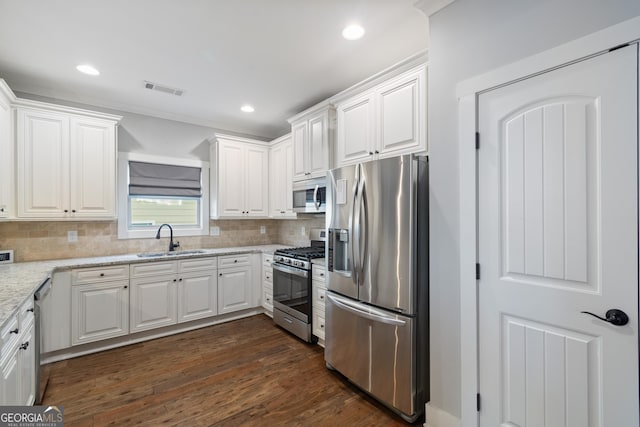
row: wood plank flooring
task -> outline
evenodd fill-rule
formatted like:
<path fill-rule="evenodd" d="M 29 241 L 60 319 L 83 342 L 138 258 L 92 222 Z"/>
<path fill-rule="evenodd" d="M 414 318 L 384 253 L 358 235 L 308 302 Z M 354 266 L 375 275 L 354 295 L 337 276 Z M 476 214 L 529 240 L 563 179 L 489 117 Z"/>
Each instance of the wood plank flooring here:
<path fill-rule="evenodd" d="M 65 426 L 146 425 L 215 426 L 278 426 L 406 426 L 400 418 L 358 390 L 336 374 L 325 368 L 322 347 L 306 344 L 275 326 L 270 318 L 261 315 L 52 364 L 50 382 L 42 405 L 64 405 Z"/>

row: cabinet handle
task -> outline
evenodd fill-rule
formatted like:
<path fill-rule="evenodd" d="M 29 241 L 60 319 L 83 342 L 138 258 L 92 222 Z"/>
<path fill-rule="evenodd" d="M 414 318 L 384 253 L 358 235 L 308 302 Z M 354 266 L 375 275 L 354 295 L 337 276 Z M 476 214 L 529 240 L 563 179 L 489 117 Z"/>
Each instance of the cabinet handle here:
<path fill-rule="evenodd" d="M 370 151 L 369 150 L 369 155 L 373 155 L 374 153 Z"/>
<path fill-rule="evenodd" d="M 177 282 L 177 279 L 173 279 L 173 282 Z"/>
<path fill-rule="evenodd" d="M 104 273 L 100 273 L 99 275 L 100 277 L 104 277 L 106 275 Z"/>
<path fill-rule="evenodd" d="M 68 213 L 69 211 L 70 210 L 66 209 L 65 208 L 64 213 Z"/>
<path fill-rule="evenodd" d="M 320 324 L 320 328 L 323 329 L 324 329 L 324 324 Z"/>
<path fill-rule="evenodd" d="M 20 346 L 21 351 L 22 350 L 26 350 L 27 349 L 29 345 L 29 341 L 28 341 L 24 343 Z"/>
<path fill-rule="evenodd" d="M 318 274 L 322 277 L 324 277 L 324 273 L 322 273 Z"/>
<path fill-rule="evenodd" d="M 76 210 L 74 209 L 72 209 L 72 213 L 76 213 Z"/>
<path fill-rule="evenodd" d="M 4 212 L 5 209 L 4 208 L 0 208 L 0 212 Z"/>
<path fill-rule="evenodd" d="M 320 300 L 324 300 L 324 296 L 322 294 L 319 298 Z"/>
<path fill-rule="evenodd" d="M 33 313 L 34 312 L 34 308 L 30 308 L 25 311 L 27 312 L 32 312 Z"/>
<path fill-rule="evenodd" d="M 19 329 L 18 328 L 14 328 L 16 329 L 10 331 L 11 334 L 17 334 L 19 333 Z"/>
<path fill-rule="evenodd" d="M 129 287 L 126 285 L 125 284 L 124 289 L 127 289 Z"/>
<path fill-rule="evenodd" d="M 379 151 L 377 150 L 375 150 L 375 154 L 379 154 Z"/>
<path fill-rule="evenodd" d="M 237 258 L 235 261 L 234 259 L 234 263 L 237 263 L 238 262 Z"/>
<path fill-rule="evenodd" d="M 180 278 L 179 281 L 182 282 L 183 280 L 184 279 Z"/>
<path fill-rule="evenodd" d="M 219 277 L 222 277 L 223 274 L 221 273 L 219 273 Z"/>

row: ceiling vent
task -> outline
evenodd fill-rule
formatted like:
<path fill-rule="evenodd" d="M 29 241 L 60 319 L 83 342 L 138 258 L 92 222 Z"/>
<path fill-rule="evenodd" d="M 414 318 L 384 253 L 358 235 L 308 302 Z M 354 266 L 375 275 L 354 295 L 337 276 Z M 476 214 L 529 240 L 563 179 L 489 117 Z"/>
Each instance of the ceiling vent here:
<path fill-rule="evenodd" d="M 147 89 L 161 92 L 178 96 L 182 96 L 185 90 L 173 88 L 155 83 L 147 81 L 145 81 L 145 88 Z"/>

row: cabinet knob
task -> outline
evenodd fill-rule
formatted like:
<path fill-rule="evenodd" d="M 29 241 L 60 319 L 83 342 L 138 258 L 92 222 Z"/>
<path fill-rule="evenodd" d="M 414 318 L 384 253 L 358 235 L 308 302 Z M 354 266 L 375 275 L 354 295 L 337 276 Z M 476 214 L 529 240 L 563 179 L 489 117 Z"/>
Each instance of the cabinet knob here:
<path fill-rule="evenodd" d="M 126 285 L 125 284 L 124 289 L 127 289 L 129 287 Z"/>
<path fill-rule="evenodd" d="M 375 154 L 379 154 L 379 151 L 377 150 L 375 150 Z"/>
<path fill-rule="evenodd" d="M 320 300 L 324 300 L 324 296 L 322 294 L 319 298 Z"/>
<path fill-rule="evenodd" d="M 19 332 L 19 328 L 15 328 L 15 329 L 10 331 L 11 334 L 18 334 Z"/>
<path fill-rule="evenodd" d="M 99 275 L 100 277 L 104 277 L 106 275 L 104 273 L 100 273 Z"/>
<path fill-rule="evenodd" d="M 370 151 L 369 150 L 369 155 L 373 155 L 374 153 Z"/>
<path fill-rule="evenodd" d="M 236 259 L 235 258 L 234 263 L 237 263 L 239 261 Z"/>
<path fill-rule="evenodd" d="M 324 273 L 322 273 L 318 274 L 322 277 L 324 277 Z"/>
<path fill-rule="evenodd" d="M 222 273 L 219 273 L 219 276 L 222 277 Z"/>
<path fill-rule="evenodd" d="M 70 210 L 66 209 L 65 208 L 64 213 L 68 213 L 69 211 Z"/>
<path fill-rule="evenodd" d="M 324 324 L 320 324 L 320 328 L 323 329 L 324 329 Z"/>
<path fill-rule="evenodd" d="M 179 278 L 179 281 L 181 282 L 184 280 L 181 278 Z"/>
<path fill-rule="evenodd" d="M 4 208 L 0 208 L 0 212 L 4 212 L 5 209 Z"/>
<path fill-rule="evenodd" d="M 21 351 L 22 350 L 26 350 L 27 349 L 29 345 L 29 341 L 28 341 L 24 343 L 20 346 Z"/>
<path fill-rule="evenodd" d="M 74 209 L 72 209 L 72 213 L 76 213 L 76 210 Z"/>

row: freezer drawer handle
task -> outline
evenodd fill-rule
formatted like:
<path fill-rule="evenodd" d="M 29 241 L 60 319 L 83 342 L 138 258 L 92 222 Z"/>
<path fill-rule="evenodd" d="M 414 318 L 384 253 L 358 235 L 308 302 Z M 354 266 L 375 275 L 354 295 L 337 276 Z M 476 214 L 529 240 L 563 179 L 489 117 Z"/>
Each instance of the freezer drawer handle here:
<path fill-rule="evenodd" d="M 404 326 L 406 322 L 373 309 L 369 309 L 366 311 L 359 308 L 346 301 L 342 298 L 329 294 L 327 296 L 329 300 L 341 308 L 354 314 L 367 319 L 396 326 Z"/>

